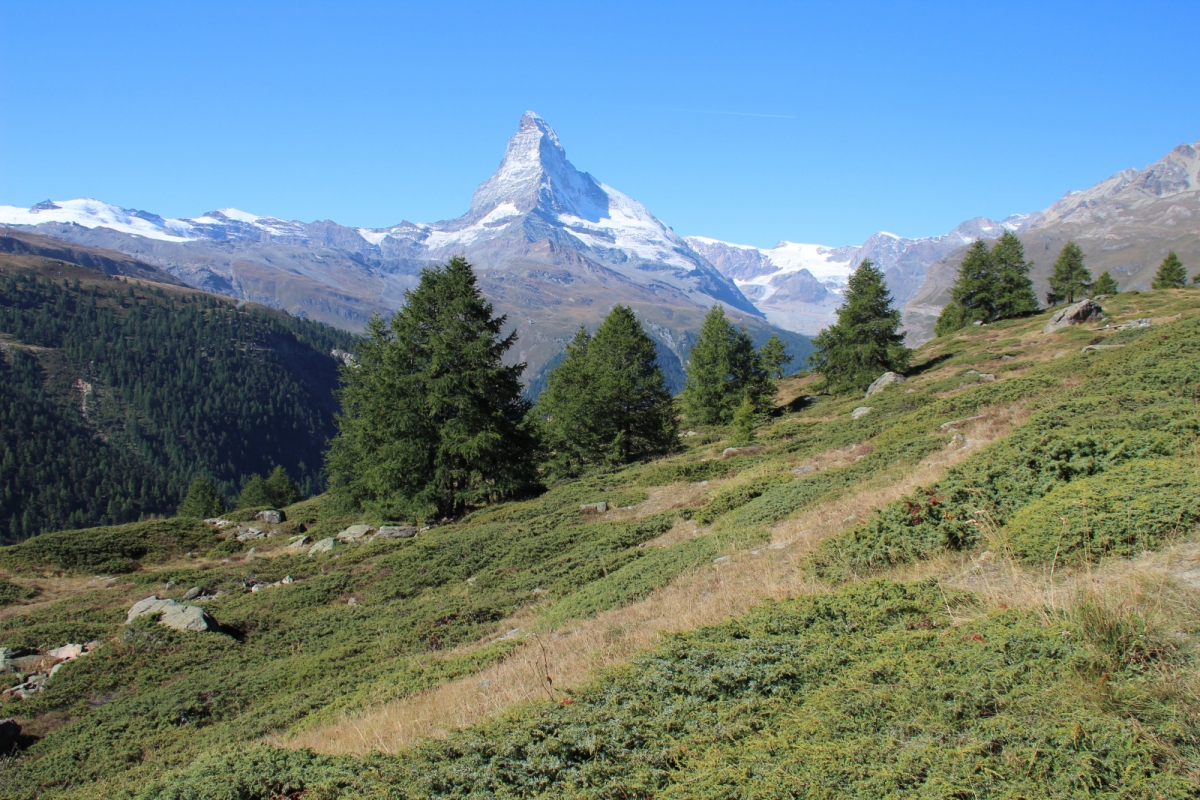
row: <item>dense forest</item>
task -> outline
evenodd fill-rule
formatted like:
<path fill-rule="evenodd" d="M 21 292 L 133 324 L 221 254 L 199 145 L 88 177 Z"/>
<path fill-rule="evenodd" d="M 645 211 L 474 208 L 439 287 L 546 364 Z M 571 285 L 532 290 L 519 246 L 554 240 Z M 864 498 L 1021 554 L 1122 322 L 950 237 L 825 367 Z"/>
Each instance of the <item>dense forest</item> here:
<path fill-rule="evenodd" d="M 51 280 L 30 271 L 0 276 L 0 541 L 13 542 L 44 531 L 129 521 L 148 515 L 174 512 L 193 477 L 206 476 L 229 498 L 248 477 L 282 464 L 306 494 L 321 490 L 322 453 L 333 430 L 338 363 L 330 351 L 354 346 L 351 334 L 263 308 L 243 306 L 213 296 L 90 273 L 86 280 Z"/>

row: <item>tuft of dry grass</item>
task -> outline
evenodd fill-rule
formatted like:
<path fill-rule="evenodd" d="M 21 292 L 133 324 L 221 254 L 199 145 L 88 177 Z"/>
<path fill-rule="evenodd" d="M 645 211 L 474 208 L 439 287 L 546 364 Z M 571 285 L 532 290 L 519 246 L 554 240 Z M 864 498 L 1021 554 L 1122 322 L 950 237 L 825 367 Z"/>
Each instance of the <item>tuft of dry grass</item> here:
<path fill-rule="evenodd" d="M 360 753 L 373 750 L 391 753 L 423 737 L 443 737 L 449 732 L 497 715 L 516 704 L 537 699 L 557 699 L 561 690 L 577 687 L 603 669 L 623 663 L 654 646 L 664 635 L 716 623 L 742 614 L 765 599 L 781 599 L 824 590 L 828 587 L 808 577 L 801 566 L 804 557 L 824 539 L 862 521 L 871 511 L 936 481 L 945 469 L 963 460 L 979 447 L 1005 436 L 1027 413 L 1016 406 L 992 410 L 985 419 L 963 426 L 971 445 L 937 452 L 913 467 L 884 474 L 857 492 L 833 498 L 773 527 L 771 544 L 749 552 L 732 552 L 727 560 L 697 568 L 640 601 L 571 624 L 567 629 L 525 633 L 525 644 L 507 659 L 471 676 L 438 685 L 427 691 L 342 718 L 328 725 L 268 740 L 271 744 L 332 754 Z M 694 527 L 682 522 L 654 543 L 662 547 L 694 535 Z M 528 611 L 520 618 L 500 624 L 501 631 L 530 624 Z"/>

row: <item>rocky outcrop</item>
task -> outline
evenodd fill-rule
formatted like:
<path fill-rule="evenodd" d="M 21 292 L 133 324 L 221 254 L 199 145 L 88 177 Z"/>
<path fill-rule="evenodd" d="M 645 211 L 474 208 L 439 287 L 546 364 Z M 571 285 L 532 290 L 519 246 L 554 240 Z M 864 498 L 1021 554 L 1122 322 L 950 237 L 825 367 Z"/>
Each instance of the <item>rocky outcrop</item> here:
<path fill-rule="evenodd" d="M 376 533 L 374 538 L 388 540 L 405 539 L 417 536 L 417 528 L 409 526 L 381 526 Z"/>
<path fill-rule="evenodd" d="M 336 542 L 334 538 L 330 537 L 321 540 L 312 545 L 308 552 L 308 556 L 311 557 L 329 552 L 334 549 Z"/>
<path fill-rule="evenodd" d="M 255 520 L 261 522 L 268 524 L 279 524 L 284 521 L 284 515 L 282 511 L 271 509 L 260 511 L 255 514 Z"/>
<path fill-rule="evenodd" d="M 1101 316 L 1104 309 L 1097 303 L 1089 298 L 1068 306 L 1056 312 L 1051 316 L 1044 329 L 1045 334 L 1067 327 L 1081 324 Z"/>
<path fill-rule="evenodd" d="M 156 594 L 134 604 L 128 613 L 126 625 L 143 616 L 158 616 L 160 624 L 176 630 L 198 632 L 218 630 L 217 622 L 201 607 L 184 605 L 174 600 L 158 598 Z"/>
<path fill-rule="evenodd" d="M 893 384 L 902 383 L 906 383 L 906 378 L 896 372 L 888 371 L 883 374 L 870 385 L 867 390 L 865 396 L 867 398 Z"/>
<path fill-rule="evenodd" d="M 586 504 L 582 504 L 580 507 L 580 512 L 587 514 L 592 514 L 605 513 L 608 509 L 608 504 L 604 501 Z"/>

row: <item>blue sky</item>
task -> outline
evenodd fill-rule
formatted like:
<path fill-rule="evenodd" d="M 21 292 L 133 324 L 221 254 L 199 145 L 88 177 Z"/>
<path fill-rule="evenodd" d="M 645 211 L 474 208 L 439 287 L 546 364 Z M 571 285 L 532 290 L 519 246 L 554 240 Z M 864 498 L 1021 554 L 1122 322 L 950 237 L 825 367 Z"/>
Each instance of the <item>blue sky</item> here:
<path fill-rule="evenodd" d="M 942 234 L 966 218 L 1035 210 L 1126 167 L 1143 167 L 1179 143 L 1200 138 L 1194 39 L 1200 24 L 1200 3 L 603 3 L 209 3 L 1 3 L 0 14 L 0 205 L 89 196 L 170 216 L 193 216 L 224 205 L 275 216 L 367 226 L 452 218 L 466 211 L 472 190 L 494 170 L 523 110 L 534 109 L 556 128 L 573 164 L 639 200 L 677 232 L 768 246 L 779 240 L 856 244 L 878 229 L 909 236 Z"/>

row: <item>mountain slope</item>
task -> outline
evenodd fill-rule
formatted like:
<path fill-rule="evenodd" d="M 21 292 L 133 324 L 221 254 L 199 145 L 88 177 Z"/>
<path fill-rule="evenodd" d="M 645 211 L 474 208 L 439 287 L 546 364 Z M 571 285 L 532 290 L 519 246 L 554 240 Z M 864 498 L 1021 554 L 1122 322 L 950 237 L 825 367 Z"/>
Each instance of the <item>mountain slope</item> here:
<path fill-rule="evenodd" d="M 168 284 L 139 282 L 42 256 L 0 254 L 0 416 L 0 541 L 16 541 L 46 530 L 125 521 L 174 511 L 192 477 L 207 475 L 230 497 L 246 476 L 283 465 L 308 493 L 320 490 L 323 447 L 331 433 L 338 362 L 330 349 L 352 347 L 351 335 L 262 308 L 236 307 L 232 301 Z M 121 263 L 120 254 L 86 251 L 87 258 L 101 264 Z M 154 274 L 153 266 L 125 267 L 139 275 Z"/>
<path fill-rule="evenodd" d="M 1188 268 L 1190 277 L 1200 270 L 1200 140 L 1193 145 L 1183 143 L 1144 170 L 1126 169 L 1084 191 L 1070 192 L 1047 209 L 1027 216 L 1016 230 L 1024 244 L 1027 258 L 1035 262 L 1031 274 L 1039 298 L 1049 290 L 1048 279 L 1055 259 L 1067 241 L 1075 241 L 1085 251 L 1086 265 L 1094 276 L 1108 270 L 1123 290 L 1147 290 L 1166 252 L 1174 250 Z M 959 249 L 929 266 L 925 282 L 904 308 L 905 324 L 913 342 L 928 341 L 941 308 L 947 304 L 963 251 Z"/>
<path fill-rule="evenodd" d="M 40 203 L 29 209 L 0 206 L 0 225 L 26 227 L 39 233 L 87 245 L 115 249 L 162 268 L 192 286 L 274 307 L 350 330 L 360 330 L 371 313 L 389 313 L 402 305 L 404 289 L 414 287 L 421 268 L 462 253 L 475 265 L 483 291 L 518 333 L 521 342 L 512 357 L 530 364 L 525 377 L 535 390 L 580 324 L 595 330 L 609 308 L 620 302 L 633 308 L 656 341 L 674 389 L 681 388 L 682 367 L 706 309 L 718 301 L 762 343 L 773 333 L 782 335 L 800 364 L 810 351 L 807 338 L 773 328 L 728 278 L 638 202 L 573 167 L 552 127 L 529 111 L 522 118 L 496 172 L 476 190 L 467 213 L 456 219 L 433 223 L 405 223 L 381 229 L 350 228 L 328 221 L 303 224 L 226 208 L 188 219 L 167 219 L 148 212 L 120 208 L 89 199 Z"/>

